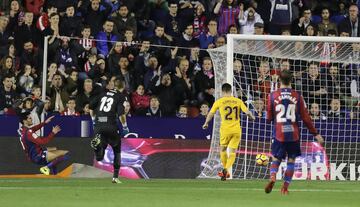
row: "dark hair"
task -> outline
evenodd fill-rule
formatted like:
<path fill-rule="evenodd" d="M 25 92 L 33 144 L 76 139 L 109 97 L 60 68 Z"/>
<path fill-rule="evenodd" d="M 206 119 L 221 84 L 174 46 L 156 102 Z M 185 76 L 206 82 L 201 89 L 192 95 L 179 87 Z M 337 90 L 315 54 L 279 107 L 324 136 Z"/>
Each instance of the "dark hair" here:
<path fill-rule="evenodd" d="M 124 81 L 119 78 L 116 78 L 114 81 L 114 88 L 115 88 L 119 90 L 123 89 L 124 87 Z"/>
<path fill-rule="evenodd" d="M 19 116 L 19 121 L 23 124 L 24 124 L 24 120 L 26 120 L 30 114 L 30 111 L 24 111 L 26 112 L 22 112 Z"/>
<path fill-rule="evenodd" d="M 286 85 L 290 85 L 291 82 L 293 77 L 291 72 L 287 70 L 283 70 L 282 72 L 281 70 L 280 76 L 280 80 L 282 84 Z"/>
<path fill-rule="evenodd" d="M 225 92 L 231 92 L 232 88 L 232 86 L 228 83 L 224 83 L 222 86 L 222 91 Z"/>

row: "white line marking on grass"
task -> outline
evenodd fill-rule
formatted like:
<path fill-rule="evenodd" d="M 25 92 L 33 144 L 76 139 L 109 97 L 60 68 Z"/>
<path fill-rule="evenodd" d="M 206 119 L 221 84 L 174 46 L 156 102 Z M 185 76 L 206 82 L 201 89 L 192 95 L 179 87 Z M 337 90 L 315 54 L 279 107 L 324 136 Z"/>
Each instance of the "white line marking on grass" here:
<path fill-rule="evenodd" d="M 50 190 L 73 189 L 96 190 L 100 190 L 113 189 L 115 188 L 121 190 L 163 190 L 168 188 L 173 190 L 183 190 L 200 191 L 204 191 L 208 190 L 211 191 L 215 189 L 211 187 L 207 188 L 199 187 L 195 188 L 187 187 L 178 187 L 174 189 L 171 187 L 156 187 L 152 186 L 148 187 L 132 186 L 125 186 L 120 184 L 115 186 L 116 185 L 106 187 L 106 186 L 101 187 L 97 186 L 41 186 L 37 187 L 31 186 L 32 187 L 16 186 L 13 187 L 9 186 L 0 186 L 0 190 L 39 190 L 43 189 Z M 289 190 L 292 192 L 317 192 L 322 193 L 320 192 L 341 193 L 339 192 L 346 193 L 360 193 L 360 189 L 353 190 L 341 189 L 298 189 L 294 188 Z M 264 189 L 260 188 L 214 188 L 218 191 L 264 191 Z M 274 189 L 275 192 L 280 190 Z"/>

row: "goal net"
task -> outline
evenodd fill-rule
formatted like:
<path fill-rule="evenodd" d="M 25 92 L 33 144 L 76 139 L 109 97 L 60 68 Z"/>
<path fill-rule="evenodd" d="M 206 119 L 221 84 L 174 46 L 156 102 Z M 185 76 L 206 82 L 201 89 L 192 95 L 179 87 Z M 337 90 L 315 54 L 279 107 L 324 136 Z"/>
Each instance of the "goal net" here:
<path fill-rule="evenodd" d="M 325 139 L 325 143 L 322 147 L 314 141 L 314 137 L 310 134 L 306 127 L 301 124 L 301 140 L 302 156 L 296 159 L 294 179 L 349 180 L 358 180 L 360 169 L 360 151 L 358 147 L 360 143 L 359 99 L 360 85 L 360 38 L 332 37 L 272 36 L 242 35 L 228 35 L 226 47 L 209 50 L 214 65 L 216 88 L 216 98 L 220 97 L 221 85 L 226 82 L 234 84 L 234 95 L 245 101 L 253 114 L 257 117 L 255 121 L 246 120 L 246 116 L 242 115 L 242 139 L 232 171 L 233 178 L 256 179 L 268 178 L 269 174 L 268 167 L 258 166 L 255 162 L 255 156 L 260 153 L 270 154 L 270 150 L 272 134 L 272 124 L 266 122 L 266 112 L 267 94 L 279 88 L 279 71 L 284 70 L 290 70 L 294 76 L 292 87 L 300 92 L 303 96 L 316 127 Z M 215 177 L 217 173 L 222 167 L 219 160 L 219 128 L 220 122 L 219 115 L 215 115 L 213 133 L 210 152 L 200 177 Z M 286 164 L 284 160 L 277 176 L 280 177 Z"/>

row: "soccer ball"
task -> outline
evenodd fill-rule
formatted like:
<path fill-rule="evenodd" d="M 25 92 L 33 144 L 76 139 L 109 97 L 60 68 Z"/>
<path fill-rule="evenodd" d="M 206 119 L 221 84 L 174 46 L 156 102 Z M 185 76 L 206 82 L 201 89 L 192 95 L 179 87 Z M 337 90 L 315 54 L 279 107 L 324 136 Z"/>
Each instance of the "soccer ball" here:
<path fill-rule="evenodd" d="M 261 153 L 262 154 L 257 154 L 256 157 L 256 163 L 259 165 L 264 166 L 268 165 L 269 161 L 269 157 L 265 154 Z"/>

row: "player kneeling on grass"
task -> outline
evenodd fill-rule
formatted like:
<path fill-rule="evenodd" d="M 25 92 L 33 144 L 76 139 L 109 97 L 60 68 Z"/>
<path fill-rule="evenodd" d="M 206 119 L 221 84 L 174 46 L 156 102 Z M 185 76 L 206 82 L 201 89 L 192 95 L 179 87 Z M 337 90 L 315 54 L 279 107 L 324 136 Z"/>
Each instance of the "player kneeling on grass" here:
<path fill-rule="evenodd" d="M 284 175 L 284 183 L 281 189 L 281 194 L 288 195 L 288 186 L 290 185 L 294 172 L 295 158 L 301 155 L 299 136 L 300 137 L 299 121 L 302 119 L 304 123 L 320 144 L 323 144 L 323 138 L 316 130 L 312 122 L 308 112 L 303 98 L 301 94 L 291 88 L 292 73 L 287 70 L 283 70 L 280 75 L 280 79 L 281 85 L 279 89 L 271 93 L 268 98 L 267 109 L 267 121 L 274 123 L 274 129 L 272 146 L 271 147 L 273 159 L 270 168 L 270 181 L 265 187 L 265 192 L 270 193 L 271 192 L 276 180 L 276 175 L 281 161 L 287 157 L 287 168 Z"/>
<path fill-rule="evenodd" d="M 228 169 L 231 168 L 236 158 L 236 151 L 238 148 L 241 138 L 240 113 L 242 111 L 252 120 L 256 119 L 243 102 L 243 101 L 237 98 L 232 96 L 232 88 L 230 84 L 226 83 L 222 85 L 222 98 L 218 99 L 213 105 L 209 113 L 203 126 L 203 130 L 207 128 L 210 121 L 213 117 L 217 110 L 219 110 L 221 118 L 220 135 L 220 148 L 221 146 L 220 158 L 223 166 L 223 170 L 218 174 L 223 182 L 229 177 Z M 227 148 L 229 148 L 229 154 L 227 154 Z"/>
<path fill-rule="evenodd" d="M 39 130 L 44 126 L 50 122 L 55 117 L 52 116 L 45 120 L 46 121 L 35 126 L 31 127 L 33 124 L 32 119 L 29 112 L 24 112 L 20 114 L 20 122 L 22 123 L 22 127 L 19 129 L 20 137 L 20 141 L 25 152 L 29 160 L 30 160 L 36 164 L 41 165 L 40 172 L 46 175 L 53 174 L 57 174 L 56 165 L 65 160 L 69 159 L 69 155 L 68 151 L 64 150 L 58 150 L 54 147 L 42 147 L 42 145 L 49 143 L 60 130 L 61 130 L 59 126 L 53 127 L 52 132 L 46 137 L 41 137 L 37 136 L 35 132 Z"/>

